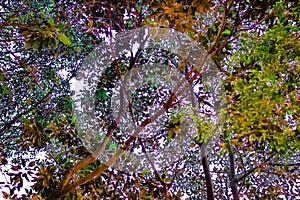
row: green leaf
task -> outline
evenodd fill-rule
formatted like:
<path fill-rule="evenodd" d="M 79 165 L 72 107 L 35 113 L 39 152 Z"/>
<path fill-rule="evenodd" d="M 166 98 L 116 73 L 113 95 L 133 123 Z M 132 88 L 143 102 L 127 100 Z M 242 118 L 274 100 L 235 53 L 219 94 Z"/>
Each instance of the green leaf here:
<path fill-rule="evenodd" d="M 215 25 L 213 25 L 212 28 L 212 29 L 215 33 L 217 30 Z"/>
<path fill-rule="evenodd" d="M 203 43 L 208 43 L 208 41 L 206 37 L 201 37 L 200 42 Z"/>
<path fill-rule="evenodd" d="M 100 133 L 98 132 L 95 133 L 96 139 L 98 142 L 100 138 Z"/>
<path fill-rule="evenodd" d="M 118 146 L 118 144 L 116 143 L 112 143 L 111 145 L 110 143 L 109 149 L 111 150 Z"/>
<path fill-rule="evenodd" d="M 50 25 L 54 25 L 54 19 L 53 18 L 49 18 L 47 21 Z"/>
<path fill-rule="evenodd" d="M 1 87 L 3 95 L 4 94 L 8 94 L 8 90 L 6 85 L 2 85 Z"/>
<path fill-rule="evenodd" d="M 58 160 L 62 158 L 62 153 L 59 153 L 55 158 L 55 160 Z"/>
<path fill-rule="evenodd" d="M 64 162 L 64 167 L 68 167 L 71 166 L 71 162 L 70 157 L 67 157 L 65 163 Z"/>
<path fill-rule="evenodd" d="M 59 22 L 57 26 L 57 27 L 59 30 L 63 30 L 65 27 L 63 23 Z"/>
<path fill-rule="evenodd" d="M 0 81 L 4 81 L 4 77 L 5 78 L 1 73 L 0 75 Z"/>
<path fill-rule="evenodd" d="M 144 170 L 142 170 L 141 173 L 146 174 L 151 174 L 151 171 L 148 169 Z"/>
<path fill-rule="evenodd" d="M 24 122 L 25 123 L 31 124 L 30 123 L 32 122 L 30 120 L 24 117 L 21 117 L 20 120 Z"/>
<path fill-rule="evenodd" d="M 76 119 L 75 117 L 72 117 L 71 120 L 72 123 L 75 123 Z"/>
<path fill-rule="evenodd" d="M 106 100 L 107 95 L 106 94 L 106 90 L 102 89 L 100 91 L 101 96 L 103 100 Z"/>
<path fill-rule="evenodd" d="M 228 35 L 232 32 L 228 29 L 224 31 L 221 33 L 224 35 Z"/>
<path fill-rule="evenodd" d="M 67 45 L 71 45 L 71 41 L 66 35 L 62 33 L 58 33 L 57 35 L 57 39 L 63 43 L 63 44 Z"/>
<path fill-rule="evenodd" d="M 269 79 L 273 82 L 275 82 L 276 78 L 276 76 L 272 74 L 270 76 L 269 74 Z"/>

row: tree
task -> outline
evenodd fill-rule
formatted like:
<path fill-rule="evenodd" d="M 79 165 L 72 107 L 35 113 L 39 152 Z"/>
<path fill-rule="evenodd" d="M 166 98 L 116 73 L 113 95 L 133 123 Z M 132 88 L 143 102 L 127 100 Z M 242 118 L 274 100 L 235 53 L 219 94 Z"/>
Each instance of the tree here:
<path fill-rule="evenodd" d="M 156 198 L 179 199 L 185 196 L 198 199 L 238 199 L 244 197 L 251 199 L 278 199 L 282 196 L 294 199 L 299 193 L 299 142 L 299 3 L 295 1 L 179 1 L 65 1 L 61 0 L 41 3 L 35 1 L 13 2 L 1 2 L 1 18 L 0 91 L 1 95 L 0 134 L 1 167 L 10 164 L 12 169 L 6 172 L 11 181 L 0 186 L 10 189 L 10 194 L 3 191 L 3 195 L 8 198 L 17 198 L 16 189 L 22 188 L 25 179 L 34 178 L 35 185 L 21 198 L 72 199 L 113 198 L 152 199 Z M 201 44 L 211 56 L 217 66 L 226 91 L 226 112 L 225 123 L 219 136 L 213 140 L 212 150 L 207 154 L 207 125 L 199 123 L 197 133 L 186 133 L 195 136 L 186 153 L 175 162 L 157 170 L 154 165 L 151 170 L 138 173 L 129 173 L 104 165 L 85 149 L 84 142 L 75 128 L 76 119 L 72 112 L 71 90 L 68 85 L 71 79 L 77 75 L 79 66 L 87 55 L 106 38 L 112 38 L 114 33 L 138 28 L 143 26 L 164 27 L 188 34 L 190 38 Z M 111 62 L 97 88 L 97 113 L 107 131 L 106 135 L 113 134 L 111 145 L 115 141 L 126 143 L 125 149 L 137 144 L 145 151 L 159 142 L 155 140 L 142 141 L 137 138 L 126 140 L 114 122 L 111 105 L 112 97 L 111 90 L 116 87 L 117 78 L 136 66 L 153 63 L 170 64 L 172 68 L 177 68 L 186 76 L 194 66 L 176 55 L 157 49 L 149 49 Z M 136 108 L 149 109 L 155 103 L 161 105 L 162 101 L 155 92 L 159 86 L 163 88 L 160 95 L 173 101 L 169 101 L 171 110 L 174 102 L 165 86 L 161 84 L 141 87 L 133 97 Z M 174 111 L 164 122 L 166 127 L 157 136 L 171 141 L 183 122 L 180 115 Z M 147 112 L 134 109 L 136 120 L 145 117 Z M 47 160 L 29 156 L 38 152 L 45 152 Z M 188 80 L 193 83 L 201 81 L 201 73 Z M 210 103 L 200 98 L 196 101 L 202 105 Z M 153 55 L 153 60 L 146 59 Z M 155 97 L 149 98 L 153 92 Z"/>

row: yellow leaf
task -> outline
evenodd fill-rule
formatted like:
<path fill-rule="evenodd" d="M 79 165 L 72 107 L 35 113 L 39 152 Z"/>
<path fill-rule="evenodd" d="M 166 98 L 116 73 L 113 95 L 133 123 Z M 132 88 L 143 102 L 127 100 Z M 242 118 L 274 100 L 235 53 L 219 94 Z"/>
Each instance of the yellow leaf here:
<path fill-rule="evenodd" d="M 39 200 L 38 196 L 35 194 L 32 196 L 32 200 Z"/>
<path fill-rule="evenodd" d="M 21 32 L 22 36 L 26 37 L 31 35 L 33 33 L 29 30 L 24 30 L 26 31 Z"/>
<path fill-rule="evenodd" d="M 89 18 L 88 23 L 89 28 L 92 28 L 93 26 L 93 21 L 94 20 L 90 19 Z"/>
<path fill-rule="evenodd" d="M 139 197 L 143 198 L 144 197 L 146 196 L 146 191 L 144 189 L 139 192 Z"/>
<path fill-rule="evenodd" d="M 259 168 L 256 168 L 254 171 L 255 174 L 256 172 L 259 176 L 261 173 L 261 172 Z"/>
<path fill-rule="evenodd" d="M 176 3 L 174 6 L 175 9 L 177 10 L 182 7 L 182 4 L 180 3 Z"/>
<path fill-rule="evenodd" d="M 238 144 L 239 142 L 239 140 L 237 139 L 233 139 L 230 141 L 234 144 Z"/>
<path fill-rule="evenodd" d="M 221 148 L 226 148 L 226 145 L 223 141 L 220 145 Z"/>

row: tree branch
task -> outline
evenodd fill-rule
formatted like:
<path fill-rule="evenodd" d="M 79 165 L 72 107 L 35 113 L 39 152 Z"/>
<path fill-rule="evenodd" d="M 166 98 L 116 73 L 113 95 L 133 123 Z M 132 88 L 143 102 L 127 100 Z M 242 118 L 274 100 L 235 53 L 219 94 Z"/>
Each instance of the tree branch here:
<path fill-rule="evenodd" d="M 227 11 L 226 2 L 223 6 L 224 11 L 223 12 L 222 21 L 216 37 L 214 41 L 212 46 L 208 49 L 208 54 L 211 54 L 212 53 L 214 48 L 218 42 L 219 39 L 225 26 L 226 22 Z"/>
<path fill-rule="evenodd" d="M 151 166 L 154 171 L 154 173 L 156 177 L 162 185 L 164 187 L 165 191 L 166 194 L 167 192 L 167 184 L 163 181 L 156 168 L 154 164 L 150 158 L 149 157 L 144 146 L 142 139 L 139 136 L 138 139 L 141 144 L 142 150 L 145 154 L 147 159 Z"/>
<path fill-rule="evenodd" d="M 260 164 L 259 166 L 257 166 L 253 168 L 252 168 L 246 172 L 240 174 L 236 176 L 234 181 L 238 182 L 239 181 L 245 178 L 253 172 L 255 171 L 253 170 L 260 168 Z M 266 159 L 263 163 L 267 162 L 273 157 L 277 154 L 274 153 Z"/>
<path fill-rule="evenodd" d="M 204 142 L 200 147 L 201 149 L 202 161 L 201 159 L 204 172 L 206 182 L 207 194 L 207 200 L 214 200 L 214 192 L 212 180 L 210 171 L 209 167 L 209 163 L 207 158 L 206 147 L 207 146 Z"/>
<path fill-rule="evenodd" d="M 146 126 L 154 121 L 164 113 L 174 106 L 175 104 L 173 103 L 179 95 L 186 91 L 186 90 L 189 85 L 187 83 L 183 89 L 179 90 L 180 86 L 185 82 L 186 78 L 182 78 L 182 80 L 177 83 L 173 90 L 172 94 L 165 104 L 163 105 L 161 109 L 157 111 L 154 115 L 147 119 L 142 122 L 140 127 L 138 127 L 125 143 L 121 145 L 114 155 L 111 157 L 107 163 L 99 166 L 92 172 L 89 174 L 66 187 L 65 187 L 69 181 L 72 175 L 73 175 L 79 170 L 90 163 L 95 160 L 95 157 L 89 156 L 74 166 L 65 176 L 63 180 L 59 185 L 55 191 L 46 199 L 51 200 L 58 199 L 64 196 L 71 191 L 77 187 L 99 176 L 110 166 L 118 159 L 120 155 L 126 151 L 139 134 Z M 121 116 L 122 111 L 120 111 L 118 116 L 113 126 L 109 129 L 105 139 L 100 145 L 96 155 L 100 155 L 103 152 L 106 145 L 111 134 L 116 127 L 122 115 Z M 196 69 L 194 68 L 185 76 L 188 77 Z M 200 75 L 197 73 L 193 75 L 193 79 L 190 82 L 194 81 L 196 75 Z M 125 92 L 122 89 L 121 92 Z M 213 191 L 209 193 L 213 193 Z"/>
<path fill-rule="evenodd" d="M 300 166 L 300 163 L 269 163 L 266 165 L 277 166 Z"/>
<path fill-rule="evenodd" d="M 234 200 L 238 200 L 238 187 L 237 185 L 238 181 L 236 180 L 235 169 L 235 154 L 232 148 L 230 141 L 227 141 L 226 144 L 227 149 L 228 149 L 229 158 L 230 174 L 229 172 L 230 181 L 230 185 L 232 192 L 233 198 Z"/>

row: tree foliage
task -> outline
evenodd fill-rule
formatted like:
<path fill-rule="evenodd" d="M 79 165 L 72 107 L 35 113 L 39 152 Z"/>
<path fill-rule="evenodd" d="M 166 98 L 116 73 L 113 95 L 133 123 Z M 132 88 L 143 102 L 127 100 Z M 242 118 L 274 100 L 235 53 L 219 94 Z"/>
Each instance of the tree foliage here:
<path fill-rule="evenodd" d="M 299 196 L 300 134 L 299 84 L 300 64 L 299 21 L 300 5 L 298 1 L 276 0 L 261 1 L 257 0 L 240 1 L 228 0 L 149 1 L 145 0 L 127 1 L 122 0 L 112 1 L 71 1 L 57 0 L 42 1 L 29 0 L 25 1 L 0 1 L 0 109 L 0 161 L 1 171 L 8 179 L 0 182 L 0 187 L 4 198 L 11 199 L 159 199 L 278 199 L 282 198 L 293 199 Z M 208 137 L 206 133 L 209 125 L 198 120 L 196 133 L 185 133 L 195 136 L 186 153 L 169 165 L 162 168 L 130 173 L 104 165 L 86 150 L 75 126 L 76 119 L 72 112 L 73 105 L 70 82 L 76 76 L 85 57 L 103 41 L 112 39 L 114 34 L 138 28 L 143 26 L 169 28 L 188 35 L 191 39 L 202 45 L 211 56 L 217 66 L 226 91 L 226 113 L 222 129 L 213 141 L 210 152 L 207 145 Z M 156 63 L 175 68 L 185 76 L 194 67 L 179 56 L 159 49 L 150 49 L 112 61 L 102 76 L 97 88 L 96 97 L 97 114 L 107 135 L 111 135 L 111 144 L 116 144 L 125 149 L 134 148 L 139 145 L 145 151 L 159 146 L 160 138 L 168 142 L 174 138 L 184 121 L 180 113 L 170 112 L 164 126 L 154 139 L 142 140 L 138 138 L 133 139 L 117 127 L 113 118 L 112 93 L 119 78 L 137 66 Z M 132 96 L 135 120 L 142 122 L 149 117 L 148 112 L 152 105 L 162 105 L 166 99 L 173 99 L 166 86 L 153 84 L 142 87 Z M 209 105 L 208 94 L 203 87 L 196 100 L 199 105 Z M 200 73 L 197 78 L 188 78 L 194 87 L 201 80 Z M 31 188 L 26 186 L 31 180 L 34 184 Z M 25 192 L 19 192 L 25 185 Z M 200 117 L 194 115 L 195 122 Z M 158 88 L 162 88 L 158 94 Z M 36 156 L 39 152 L 42 156 Z"/>

